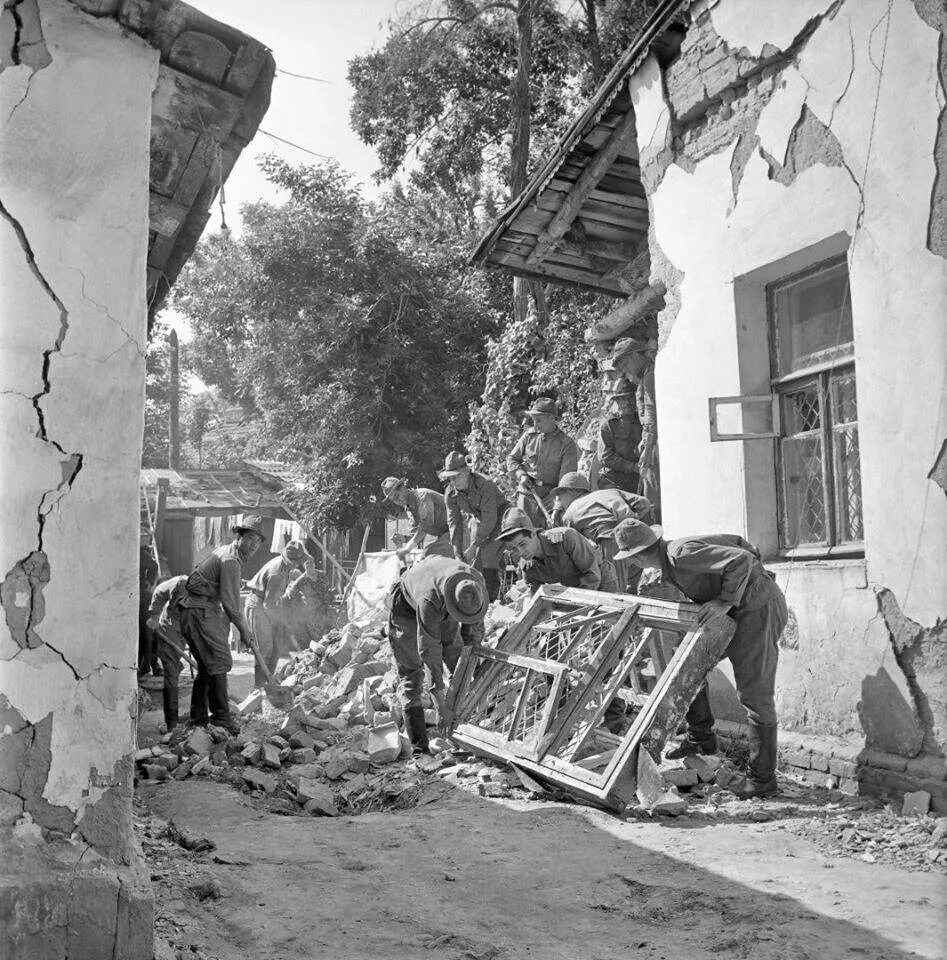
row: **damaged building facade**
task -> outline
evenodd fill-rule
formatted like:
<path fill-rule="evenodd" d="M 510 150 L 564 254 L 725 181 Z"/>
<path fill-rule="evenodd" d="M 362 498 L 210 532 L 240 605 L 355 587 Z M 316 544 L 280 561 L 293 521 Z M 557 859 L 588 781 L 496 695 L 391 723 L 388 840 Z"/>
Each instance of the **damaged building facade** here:
<path fill-rule="evenodd" d="M 0 955 L 5 958 L 151 958 L 153 907 L 147 873 L 137 858 L 132 833 L 132 756 L 135 749 L 139 482 L 148 322 L 201 234 L 216 192 L 266 111 L 274 65 L 268 49 L 182 3 L 145 0 L 19 0 L 5 4 L 0 19 L 0 90 L 3 148 L 0 163 L 0 269 L 3 279 L 0 313 L 0 430 L 4 455 L 0 501 Z"/>
<path fill-rule="evenodd" d="M 663 523 L 667 536 L 724 532 L 740 533 L 759 546 L 790 603 L 790 622 L 782 638 L 777 692 L 784 765 L 816 782 L 854 792 L 929 791 L 935 811 L 947 814 L 947 626 L 944 374 L 947 367 L 947 11 L 935 0 L 815 0 L 762 4 L 741 0 L 664 2 L 520 197 L 514 200 L 474 255 L 473 261 L 528 277 L 578 285 L 623 299 L 587 335 L 604 369 L 641 375 L 641 357 L 653 357 Z M 724 732 L 739 737 L 742 714 L 726 663 L 712 675 L 712 697 Z"/>

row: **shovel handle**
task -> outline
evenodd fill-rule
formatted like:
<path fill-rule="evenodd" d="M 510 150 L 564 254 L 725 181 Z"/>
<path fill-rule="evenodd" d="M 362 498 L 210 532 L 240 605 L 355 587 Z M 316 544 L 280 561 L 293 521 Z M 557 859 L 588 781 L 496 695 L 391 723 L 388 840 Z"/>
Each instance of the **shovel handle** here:
<path fill-rule="evenodd" d="M 550 514 L 546 509 L 541 499 L 533 488 L 531 486 L 530 492 L 540 510 L 545 518 L 547 524 L 552 525 L 552 518 Z"/>

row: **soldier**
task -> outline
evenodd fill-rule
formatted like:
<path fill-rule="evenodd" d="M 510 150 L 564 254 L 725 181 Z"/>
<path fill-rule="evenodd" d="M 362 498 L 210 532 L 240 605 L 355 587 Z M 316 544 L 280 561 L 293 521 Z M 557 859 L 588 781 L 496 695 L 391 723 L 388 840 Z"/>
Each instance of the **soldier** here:
<path fill-rule="evenodd" d="M 563 474 L 577 470 L 578 452 L 575 442 L 558 427 L 558 410 L 554 400 L 544 397 L 538 399 L 528 412 L 534 427 L 525 431 L 507 458 L 507 466 L 518 482 L 517 506 L 526 511 L 535 526 L 548 526 L 543 510 L 537 505 L 537 498 L 541 501 L 546 512 L 550 513 L 553 507 L 551 493 Z"/>
<path fill-rule="evenodd" d="M 383 498 L 406 510 L 411 517 L 412 523 L 408 541 L 396 551 L 399 558 L 404 560 L 415 547 L 423 546 L 423 556 L 435 555 L 452 556 L 445 499 L 443 494 L 427 488 L 410 488 L 406 478 L 386 477 L 382 484 Z M 424 541 L 429 537 L 434 539 L 424 547 Z"/>
<path fill-rule="evenodd" d="M 732 789 L 742 799 L 776 793 L 777 721 L 774 696 L 779 637 L 789 617 L 784 595 L 760 561 L 759 550 L 738 535 L 708 535 L 664 541 L 660 526 L 651 526 L 634 519 L 626 519 L 616 527 L 617 558 L 629 560 L 641 568 L 660 571 L 663 580 L 673 584 L 692 601 L 700 604 L 699 624 L 728 613 L 736 623 L 736 631 L 725 653 L 733 668 L 738 695 L 748 715 L 750 735 L 749 772 L 743 783 Z M 680 747 L 667 753 L 668 758 L 678 758 L 694 753 L 715 753 L 718 745 L 713 729 L 714 719 L 705 682 L 687 713 L 688 735 Z"/>
<path fill-rule="evenodd" d="M 482 571 L 486 584 L 490 601 L 496 600 L 500 587 L 500 547 L 497 540 L 501 518 L 508 505 L 505 497 L 494 482 L 482 474 L 472 471 L 462 454 L 454 452 L 446 457 L 444 468 L 439 474 L 440 479 L 446 482 L 445 499 L 450 540 L 455 557 Z M 464 551 L 464 517 L 469 518 L 470 545 Z"/>
<path fill-rule="evenodd" d="M 463 646 L 479 642 L 484 636 L 483 622 L 488 606 L 486 586 L 482 575 L 467 564 L 455 559 L 435 555 L 423 559 L 406 570 L 393 587 L 389 596 L 389 621 L 388 630 L 392 653 L 401 679 L 405 730 L 415 749 L 422 752 L 428 750 L 428 738 L 422 703 L 425 666 L 429 672 L 432 696 L 437 706 L 439 727 L 444 734 L 449 734 L 454 720 L 445 700 L 444 666 L 451 674 L 456 666 Z"/>
<path fill-rule="evenodd" d="M 510 508 L 504 515 L 499 537 L 515 561 L 522 561 L 526 582 L 534 590 L 542 584 L 557 584 L 594 590 L 601 589 L 601 570 L 598 553 L 594 545 L 574 529 L 565 527 L 536 530 L 526 512 L 519 508 Z"/>
<path fill-rule="evenodd" d="M 615 547 L 613 532 L 618 523 L 630 517 L 646 521 L 651 520 L 651 504 L 643 497 L 615 488 L 591 491 L 588 479 L 578 471 L 564 475 L 553 492 L 555 503 L 553 520 L 556 525 L 571 526 L 599 547 L 602 565 L 603 588 L 612 592 L 624 592 L 635 589 L 640 578 L 640 570 L 634 568 L 630 578 L 627 564 L 623 561 L 614 561 Z"/>
<path fill-rule="evenodd" d="M 597 483 L 600 488 L 614 488 L 631 493 L 638 493 L 640 481 L 639 460 L 642 435 L 642 426 L 637 413 L 634 387 L 625 377 L 616 382 L 614 391 L 609 398 L 606 418 L 601 422 L 598 445 L 598 455 L 600 466 Z"/>
<path fill-rule="evenodd" d="M 245 516 L 241 523 L 233 526 L 234 539 L 232 543 L 216 549 L 198 565 L 188 578 L 180 602 L 180 630 L 187 641 L 198 667 L 192 691 L 190 715 L 191 724 L 202 725 L 207 724 L 209 707 L 212 722 L 232 732 L 239 732 L 239 727 L 231 718 L 228 697 L 227 675 L 233 664 L 229 643 L 230 623 L 237 627 L 242 641 L 249 647 L 251 634 L 241 608 L 240 595 L 242 565 L 251 558 L 265 540 L 262 516 Z"/>
<path fill-rule="evenodd" d="M 183 595 L 187 576 L 181 575 L 163 581 L 154 588 L 147 616 L 147 624 L 157 639 L 157 655 L 162 663 L 163 683 L 163 711 L 166 730 L 170 731 L 179 723 L 179 676 L 182 668 L 181 658 L 186 642 L 180 631 L 180 608 L 177 603 Z"/>
<path fill-rule="evenodd" d="M 286 630 L 285 606 L 291 597 L 291 590 L 305 574 L 302 565 L 310 557 L 301 539 L 287 542 L 281 554 L 268 561 L 247 584 L 248 596 L 245 605 L 245 616 L 250 631 L 257 643 L 259 653 L 271 674 L 275 669 L 279 660 L 280 640 Z M 261 665 L 254 661 L 254 683 L 257 688 L 263 687 L 268 679 Z"/>

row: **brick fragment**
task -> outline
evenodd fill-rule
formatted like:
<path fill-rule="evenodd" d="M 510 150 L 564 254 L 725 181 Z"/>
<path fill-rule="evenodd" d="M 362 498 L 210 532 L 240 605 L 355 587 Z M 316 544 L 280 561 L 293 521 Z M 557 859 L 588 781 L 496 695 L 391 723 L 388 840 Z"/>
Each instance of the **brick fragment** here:
<path fill-rule="evenodd" d="M 241 774 L 243 781 L 252 788 L 261 789 L 270 794 L 274 792 L 276 788 L 276 782 L 274 777 L 270 774 L 264 772 L 253 767 L 245 767 Z"/>
<path fill-rule="evenodd" d="M 195 727 L 190 732 L 183 745 L 184 752 L 191 755 L 202 756 L 208 756 L 212 750 L 214 745 L 214 740 L 210 733 L 203 727 Z"/>
<path fill-rule="evenodd" d="M 926 791 L 922 790 L 913 792 L 906 793 L 903 800 L 902 812 L 902 816 L 908 816 L 925 815 L 930 811 L 931 795 Z"/>
<path fill-rule="evenodd" d="M 309 764 L 315 762 L 317 755 L 314 749 L 309 748 L 293 749 L 290 758 L 291 762 L 297 764 Z"/>
<path fill-rule="evenodd" d="M 289 746 L 296 750 L 309 748 L 310 750 L 313 746 L 314 740 L 305 730 L 299 730 L 291 735 L 288 740 Z"/>
<path fill-rule="evenodd" d="M 264 743 L 261 748 L 262 752 L 260 759 L 261 766 L 273 769 L 278 769 L 281 767 L 280 754 L 280 749 L 271 743 Z"/>

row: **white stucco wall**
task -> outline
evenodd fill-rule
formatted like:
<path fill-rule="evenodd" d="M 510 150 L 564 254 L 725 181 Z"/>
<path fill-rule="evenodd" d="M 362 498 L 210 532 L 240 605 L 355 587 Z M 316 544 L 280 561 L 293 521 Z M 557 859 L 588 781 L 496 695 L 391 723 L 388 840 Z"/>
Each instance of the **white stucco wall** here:
<path fill-rule="evenodd" d="M 43 797 L 80 815 L 116 782 L 116 767 L 133 749 L 137 636 L 138 477 L 142 426 L 146 329 L 145 270 L 148 230 L 148 185 L 151 97 L 157 74 L 158 52 L 122 31 L 113 20 L 88 17 L 63 0 L 40 0 L 42 31 L 52 62 L 33 73 L 27 66 L 8 66 L 0 75 L 0 200 L 8 215 L 0 219 L 0 439 L 4 460 L 0 473 L 0 579 L 39 548 L 48 556 L 50 579 L 44 590 L 45 616 L 35 626 L 39 646 L 23 650 L 0 615 L 0 691 L 26 720 L 36 724 L 52 713 L 52 755 Z M 48 287 L 30 270 L 24 236 Z M 24 608 L 29 596 L 20 590 L 14 604 Z M 50 290 L 66 309 L 62 320 Z"/>
<path fill-rule="evenodd" d="M 725 531 L 750 535 L 767 550 L 775 545 L 775 497 L 771 488 L 764 521 L 746 500 L 761 496 L 758 480 L 761 458 L 771 457 L 771 441 L 709 443 L 707 398 L 757 392 L 769 375 L 762 355 L 753 374 L 746 353 L 747 325 L 766 321 L 739 309 L 741 277 L 764 275 L 773 264 L 791 264 L 801 250 L 848 247 L 855 336 L 866 560 L 850 569 L 798 563 L 779 567 L 779 576 L 798 621 L 798 648 L 784 651 L 779 678 L 780 711 L 788 725 L 841 733 L 858 733 L 862 680 L 884 670 L 909 698 L 877 606 L 875 590 L 890 588 L 905 615 L 928 628 L 947 615 L 947 497 L 926 477 L 946 431 L 944 380 L 947 358 L 947 262 L 927 249 L 926 240 L 935 170 L 933 149 L 943 94 L 937 67 L 939 35 L 922 21 L 910 0 L 894 0 L 888 24 L 886 0 L 848 0 L 831 19 L 822 20 L 795 64 L 787 66 L 755 129 L 762 147 L 781 162 L 804 103 L 833 133 L 843 149 L 845 166 L 810 166 L 787 187 L 769 177 L 767 161 L 754 149 L 734 198 L 731 169 L 735 143 L 688 169 L 672 164 L 650 197 L 654 238 L 668 260 L 682 275 L 679 309 L 658 355 L 656 371 L 664 527 L 668 536 Z M 758 55 L 766 42 L 781 48 L 830 3 L 779 4 L 764 17 L 754 0 L 722 0 L 709 6 L 714 28 L 730 46 Z M 630 83 L 636 112 L 650 121 L 638 125 L 642 167 L 667 141 L 665 96 L 653 60 L 645 63 Z"/>

